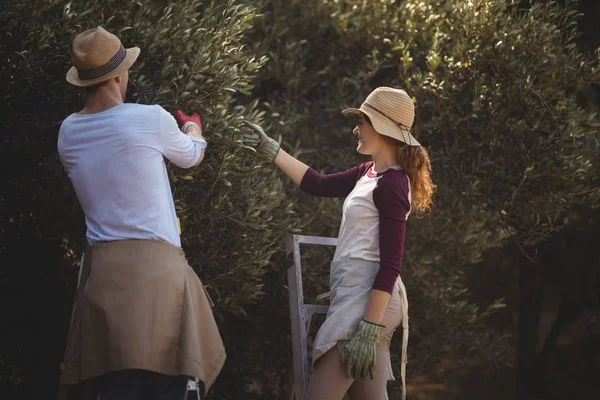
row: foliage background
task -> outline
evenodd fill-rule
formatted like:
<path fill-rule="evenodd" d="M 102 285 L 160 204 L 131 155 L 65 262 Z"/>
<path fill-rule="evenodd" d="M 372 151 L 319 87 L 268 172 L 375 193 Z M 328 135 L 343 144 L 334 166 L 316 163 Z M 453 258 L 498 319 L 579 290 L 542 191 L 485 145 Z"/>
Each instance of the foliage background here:
<path fill-rule="evenodd" d="M 553 380 L 561 336 L 598 350 L 598 306 L 600 282 L 597 236 L 599 185 L 597 96 L 600 79 L 597 27 L 593 23 L 594 1 L 577 3 L 478 1 L 257 0 L 248 2 L 194 0 L 119 2 L 23 0 L 0 4 L 0 64 L 3 190 L 0 199 L 0 248 L 2 271 L 0 278 L 0 399 L 52 398 L 56 388 L 84 232 L 83 217 L 56 154 L 56 137 L 61 119 L 83 106 L 82 94 L 64 83 L 71 41 L 77 32 L 100 24 L 120 36 L 126 46 L 138 45 L 143 53 L 131 72 L 129 100 L 200 112 L 211 147 L 205 162 L 193 172 L 169 167 L 186 254 L 216 302 L 215 313 L 229 354 L 228 362 L 209 398 L 222 399 L 278 398 L 287 384 L 291 357 L 283 238 L 291 233 L 335 236 L 340 218 L 340 201 L 306 197 L 270 166 L 261 166 L 232 140 L 231 132 L 239 127 L 241 116 L 259 122 L 291 152 L 321 172 L 339 171 L 363 160 L 353 150 L 352 121 L 340 115 L 342 108 L 359 104 L 373 88 L 381 85 L 405 87 L 414 98 L 417 112 L 414 132 L 431 153 L 438 190 L 432 215 L 410 220 L 403 276 L 409 290 L 411 309 L 409 392 L 415 398 L 489 398 L 490 388 L 497 397 L 570 395 L 580 399 L 599 394 L 598 384 L 585 376 Z M 326 289 L 329 252 L 313 248 L 306 252 L 304 278 L 309 300 Z M 400 339 L 396 337 L 393 359 L 398 366 Z M 398 382 L 389 385 L 391 398 L 398 397 Z M 574 356 L 575 367 L 595 365 Z"/>

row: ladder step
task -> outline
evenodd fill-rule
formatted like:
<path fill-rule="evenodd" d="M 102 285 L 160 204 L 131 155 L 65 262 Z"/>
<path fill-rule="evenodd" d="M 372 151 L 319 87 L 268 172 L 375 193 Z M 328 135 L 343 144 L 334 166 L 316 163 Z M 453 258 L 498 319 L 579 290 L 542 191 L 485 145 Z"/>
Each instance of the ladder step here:
<path fill-rule="evenodd" d="M 314 314 L 323 314 L 323 315 L 327 314 L 329 307 L 329 306 L 320 305 L 304 304 L 302 308 L 303 308 L 303 313 L 305 318 L 308 318 Z"/>

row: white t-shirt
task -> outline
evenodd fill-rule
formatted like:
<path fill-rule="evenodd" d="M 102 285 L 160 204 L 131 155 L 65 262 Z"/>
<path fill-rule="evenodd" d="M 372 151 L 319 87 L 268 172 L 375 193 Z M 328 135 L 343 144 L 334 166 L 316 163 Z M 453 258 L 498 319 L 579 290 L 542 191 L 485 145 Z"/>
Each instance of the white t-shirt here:
<path fill-rule="evenodd" d="M 382 194 L 391 197 L 393 193 L 400 193 L 404 196 L 396 196 L 403 200 L 409 200 L 401 206 L 394 207 L 396 212 L 390 217 L 403 227 L 410 213 L 410 207 L 411 193 L 407 175 L 397 165 L 385 171 L 377 173 L 370 167 L 367 171 L 357 182 L 354 188 L 344 201 L 342 219 L 338 236 L 338 245 L 334 256 L 334 260 L 350 258 L 360 259 L 373 262 L 380 262 L 380 230 L 381 207 L 392 208 L 387 204 L 391 200 L 387 198 L 382 199 Z M 400 236 L 404 239 L 404 231 Z M 388 188 L 395 188 L 395 192 Z M 387 230 L 384 234 L 390 234 Z"/>
<path fill-rule="evenodd" d="M 313 169 L 308 169 L 302 179 L 300 186 L 302 190 L 311 195 L 330 197 L 346 197 L 343 207 L 343 214 L 338 237 L 338 243 L 333 260 L 361 260 L 380 263 L 380 267 L 372 287 L 392 294 L 401 269 L 406 228 L 406 222 L 411 210 L 411 193 L 408 175 L 397 165 L 380 172 L 374 172 L 374 162 L 366 162 L 342 172 L 322 176 Z"/>
<path fill-rule="evenodd" d="M 87 230 L 86 236 L 89 243 L 130 239 L 148 239 L 165 240 L 176 246 L 181 246 L 173 200 L 164 158 L 183 168 L 195 166 L 207 142 L 187 135 L 180 131 L 175 120 L 168 112 L 158 105 L 122 104 L 102 112 L 93 114 L 73 114 L 64 120 L 60 128 L 58 139 L 58 150 L 61 161 L 72 183 L 85 215 Z"/>

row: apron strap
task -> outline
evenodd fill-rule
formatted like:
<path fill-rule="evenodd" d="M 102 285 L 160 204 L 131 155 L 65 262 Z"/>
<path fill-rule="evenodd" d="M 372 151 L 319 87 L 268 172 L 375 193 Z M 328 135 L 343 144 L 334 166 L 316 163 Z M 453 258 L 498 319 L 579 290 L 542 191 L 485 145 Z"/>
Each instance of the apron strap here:
<path fill-rule="evenodd" d="M 408 316 L 408 301 L 405 287 L 401 279 L 399 279 L 400 290 L 402 310 L 403 311 L 402 320 L 403 331 L 402 340 L 402 350 L 401 369 L 402 391 L 402 400 L 406 400 L 406 375 L 407 353 L 409 331 Z"/>

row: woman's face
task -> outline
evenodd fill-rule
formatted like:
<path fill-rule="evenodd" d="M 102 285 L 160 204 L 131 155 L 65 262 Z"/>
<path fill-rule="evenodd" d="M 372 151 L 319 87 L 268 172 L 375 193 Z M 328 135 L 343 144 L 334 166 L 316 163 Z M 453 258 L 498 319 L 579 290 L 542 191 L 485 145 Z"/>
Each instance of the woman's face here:
<path fill-rule="evenodd" d="M 352 132 L 358 137 L 358 143 L 357 152 L 364 155 L 373 155 L 382 145 L 382 140 L 381 136 L 374 128 L 365 118 L 364 114 L 360 112 L 359 118 L 359 122 Z"/>

